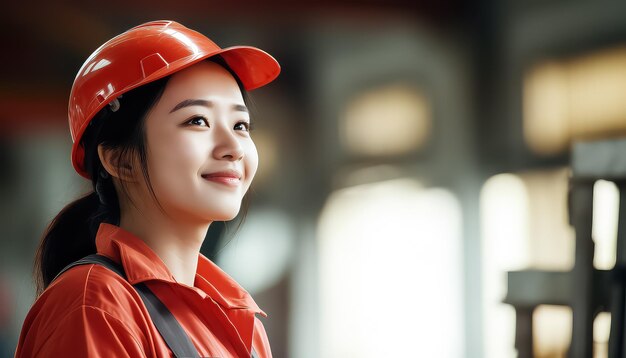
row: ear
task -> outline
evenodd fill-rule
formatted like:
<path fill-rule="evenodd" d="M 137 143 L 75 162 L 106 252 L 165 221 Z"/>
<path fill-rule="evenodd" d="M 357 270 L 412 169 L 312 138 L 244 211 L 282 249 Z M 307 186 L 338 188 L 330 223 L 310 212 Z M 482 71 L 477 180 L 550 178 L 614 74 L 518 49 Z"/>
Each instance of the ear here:
<path fill-rule="evenodd" d="M 132 165 L 128 162 L 130 158 L 123 158 L 119 150 L 107 147 L 101 143 L 98 146 L 98 155 L 104 169 L 112 176 L 126 182 L 135 182 L 136 180 L 135 172 Z"/>

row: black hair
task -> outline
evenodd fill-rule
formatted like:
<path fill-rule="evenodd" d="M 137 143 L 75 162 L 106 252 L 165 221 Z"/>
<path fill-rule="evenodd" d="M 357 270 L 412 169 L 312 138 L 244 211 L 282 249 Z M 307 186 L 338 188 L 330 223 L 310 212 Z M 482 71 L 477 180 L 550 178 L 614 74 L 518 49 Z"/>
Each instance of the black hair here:
<path fill-rule="evenodd" d="M 85 131 L 80 143 L 85 151 L 84 168 L 90 175 L 93 191 L 65 206 L 51 222 L 43 234 L 35 256 L 34 269 L 34 280 L 38 297 L 65 266 L 90 254 L 96 253 L 95 237 L 101 222 L 119 225 L 120 211 L 118 196 L 110 176 L 103 167 L 98 155 L 99 144 L 114 150 L 120 160 L 114 162 L 120 163 L 131 155 L 136 155 L 139 159 L 143 176 L 151 194 L 158 204 L 148 173 L 147 160 L 147 146 L 144 127 L 146 116 L 161 97 L 170 77 L 166 77 L 134 89 L 117 98 L 120 104 L 118 108 L 106 106 L 95 115 Z M 240 80 L 221 57 L 215 56 L 207 60 L 219 64 L 229 71 L 238 84 L 247 105 L 248 96 Z M 247 210 L 247 200 L 243 201 L 243 218 Z M 128 197 L 125 186 L 121 185 L 121 190 Z"/>

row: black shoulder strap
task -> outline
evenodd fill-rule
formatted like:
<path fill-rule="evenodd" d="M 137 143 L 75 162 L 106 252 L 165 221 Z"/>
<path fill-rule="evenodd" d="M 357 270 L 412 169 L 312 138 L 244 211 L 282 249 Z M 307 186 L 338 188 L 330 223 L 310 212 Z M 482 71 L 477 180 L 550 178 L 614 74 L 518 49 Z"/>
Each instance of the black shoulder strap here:
<path fill-rule="evenodd" d="M 156 327 L 176 357 L 199 357 L 198 353 L 190 339 L 182 327 L 176 319 L 163 303 L 158 298 L 144 283 L 137 283 L 134 287 L 142 299 Z"/>
<path fill-rule="evenodd" d="M 148 287 L 143 283 L 140 283 L 133 286 L 138 293 L 147 309 L 154 324 L 175 357 L 184 358 L 195 358 L 199 357 L 198 353 L 190 339 L 180 324 L 168 309 Z M 123 267 L 112 260 L 104 256 L 96 254 L 92 254 L 68 265 L 55 277 L 55 279 L 70 268 L 80 265 L 87 264 L 98 264 L 103 266 L 114 272 L 125 279 L 126 277 Z"/>
<path fill-rule="evenodd" d="M 56 280 L 60 276 L 66 271 L 76 266 L 87 264 L 98 264 L 103 266 L 114 272 L 125 279 L 127 279 L 124 271 L 123 267 L 114 261 L 105 256 L 100 255 L 96 254 L 92 254 L 87 256 L 68 265 L 59 272 L 52 281 Z"/>

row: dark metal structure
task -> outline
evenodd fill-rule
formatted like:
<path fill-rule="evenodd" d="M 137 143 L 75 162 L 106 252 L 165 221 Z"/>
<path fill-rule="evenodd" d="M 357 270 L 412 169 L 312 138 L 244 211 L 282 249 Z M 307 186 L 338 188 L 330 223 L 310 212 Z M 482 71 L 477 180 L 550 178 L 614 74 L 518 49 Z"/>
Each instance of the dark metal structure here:
<path fill-rule="evenodd" d="M 596 315 L 603 310 L 611 313 L 611 329 L 609 343 L 609 358 L 626 357 L 625 337 L 626 291 L 625 279 L 626 259 L 626 139 L 607 140 L 574 143 L 572 153 L 572 174 L 570 179 L 569 206 L 570 223 L 575 229 L 575 265 L 570 272 L 555 272 L 531 270 L 508 272 L 508 289 L 505 302 L 514 306 L 516 313 L 516 333 L 515 342 L 520 358 L 533 357 L 533 347 L 532 316 L 535 308 L 541 304 L 562 305 L 571 306 L 573 314 L 573 324 L 571 344 L 568 356 L 574 358 L 593 357 L 593 322 Z M 618 186 L 620 194 L 619 215 L 615 267 L 611 270 L 598 270 L 593 267 L 594 247 L 592 236 L 593 188 L 595 182 L 601 179 L 611 181 Z"/>

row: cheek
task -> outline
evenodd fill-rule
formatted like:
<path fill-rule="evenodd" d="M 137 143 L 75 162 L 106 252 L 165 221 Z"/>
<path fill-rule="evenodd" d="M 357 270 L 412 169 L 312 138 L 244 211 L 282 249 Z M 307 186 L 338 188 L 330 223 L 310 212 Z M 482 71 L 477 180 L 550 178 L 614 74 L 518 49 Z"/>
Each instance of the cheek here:
<path fill-rule="evenodd" d="M 177 132 L 167 128 L 154 128 L 147 132 L 147 140 L 148 158 L 150 177 L 155 176 L 154 182 L 159 183 L 170 183 L 179 180 L 186 180 L 187 175 L 194 175 L 199 166 L 201 148 L 197 147 L 202 143 L 198 143 L 197 138 L 192 137 L 186 137 L 183 132 Z M 172 175 L 172 173 L 177 173 L 177 175 Z"/>

